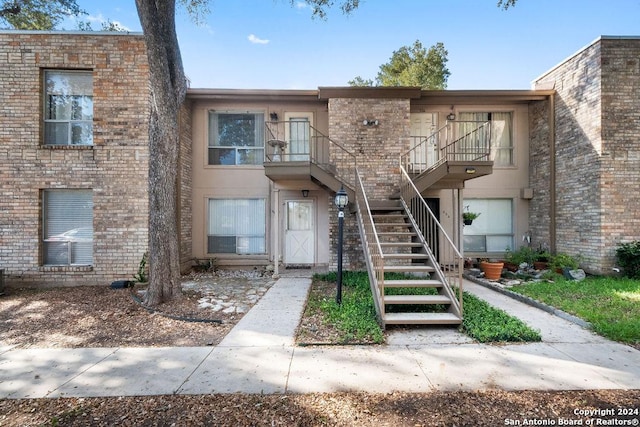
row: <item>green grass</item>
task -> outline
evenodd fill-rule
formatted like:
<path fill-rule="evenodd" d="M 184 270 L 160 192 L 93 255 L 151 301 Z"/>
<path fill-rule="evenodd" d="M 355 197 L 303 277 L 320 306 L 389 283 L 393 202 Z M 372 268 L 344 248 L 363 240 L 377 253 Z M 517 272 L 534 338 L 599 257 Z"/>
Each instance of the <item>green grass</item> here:
<path fill-rule="evenodd" d="M 338 305 L 334 299 L 323 298 L 309 303 L 318 307 L 325 313 L 326 321 L 332 323 L 342 334 L 338 344 L 362 341 L 377 343 L 384 343 L 384 335 L 376 319 L 376 313 L 373 298 L 370 290 L 367 272 L 343 272 L 343 283 L 342 304 Z M 313 276 L 315 279 L 328 282 L 336 282 L 336 272 Z"/>
<path fill-rule="evenodd" d="M 342 306 L 337 305 L 334 298 L 327 298 L 309 299 L 308 306 L 313 309 L 320 309 L 324 313 L 326 321 L 334 325 L 342 334 L 335 344 L 364 341 L 379 343 L 384 342 L 384 334 L 376 320 L 375 306 L 370 290 L 367 272 L 344 272 L 343 277 L 343 291 Z M 539 333 L 531 329 L 518 319 L 513 317 L 502 311 L 497 309 L 469 294 L 464 293 L 464 320 L 461 330 L 480 342 L 495 342 L 502 341 L 509 342 L 538 341 L 542 340 Z M 315 281 L 336 282 L 336 272 L 314 276 Z M 432 295 L 436 290 L 429 288 L 410 290 Z M 405 294 L 410 291 L 404 288 L 393 289 L 394 294 Z M 388 275 L 386 279 L 402 279 L 403 275 Z M 432 310 L 440 310 L 444 307 L 431 307 Z"/>
<path fill-rule="evenodd" d="M 492 306 L 471 294 L 463 292 L 463 306 L 464 312 L 462 330 L 471 337 L 482 343 L 493 342 L 537 342 L 542 340 L 539 332 L 532 329 L 519 319 L 512 316 L 503 311 Z"/>
<path fill-rule="evenodd" d="M 613 340 L 628 343 L 640 343 L 640 280 L 622 278 L 590 277 L 581 282 L 559 279 L 552 283 L 544 282 L 528 284 L 512 288 L 512 291 L 525 295 L 577 316 L 591 323 L 595 332 Z"/>

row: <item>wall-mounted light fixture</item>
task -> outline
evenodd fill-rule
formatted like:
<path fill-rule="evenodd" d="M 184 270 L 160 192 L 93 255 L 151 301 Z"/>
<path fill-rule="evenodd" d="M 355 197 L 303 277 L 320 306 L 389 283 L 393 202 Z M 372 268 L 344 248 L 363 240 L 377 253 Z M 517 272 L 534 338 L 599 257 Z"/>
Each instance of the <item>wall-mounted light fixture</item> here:
<path fill-rule="evenodd" d="M 361 123 L 366 126 L 377 126 L 379 125 L 379 121 L 376 119 L 366 119 Z"/>
<path fill-rule="evenodd" d="M 270 117 L 271 121 L 278 121 L 278 114 L 276 112 L 272 112 L 271 114 L 270 112 Z"/>
<path fill-rule="evenodd" d="M 454 107 L 452 104 L 451 109 L 451 111 L 446 117 L 447 120 L 450 121 L 454 121 L 456 118 L 456 116 L 454 112 Z"/>
<path fill-rule="evenodd" d="M 469 167 L 465 169 L 465 173 L 468 174 L 474 174 L 476 173 L 476 169 L 471 167 Z"/>
<path fill-rule="evenodd" d="M 309 196 L 309 190 L 305 189 L 303 189 L 302 192 L 303 197 L 306 198 Z"/>

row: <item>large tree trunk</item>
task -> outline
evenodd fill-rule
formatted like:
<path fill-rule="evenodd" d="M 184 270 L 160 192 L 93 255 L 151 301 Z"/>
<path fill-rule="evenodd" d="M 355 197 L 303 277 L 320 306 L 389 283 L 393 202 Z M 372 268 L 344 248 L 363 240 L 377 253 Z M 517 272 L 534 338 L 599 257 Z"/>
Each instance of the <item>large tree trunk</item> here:
<path fill-rule="evenodd" d="M 136 5 L 145 37 L 149 65 L 151 98 L 149 132 L 149 144 L 150 150 L 149 171 L 149 286 L 144 301 L 145 305 L 152 306 L 181 296 L 179 248 L 178 204 L 177 199 L 177 178 L 179 147 L 179 113 L 186 94 L 186 82 L 175 27 L 175 0 L 136 0 Z"/>

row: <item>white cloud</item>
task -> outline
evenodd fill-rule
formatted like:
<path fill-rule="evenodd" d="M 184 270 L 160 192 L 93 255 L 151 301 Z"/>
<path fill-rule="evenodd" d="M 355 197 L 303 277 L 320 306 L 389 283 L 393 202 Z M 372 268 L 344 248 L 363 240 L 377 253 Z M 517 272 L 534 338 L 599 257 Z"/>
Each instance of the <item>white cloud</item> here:
<path fill-rule="evenodd" d="M 310 5 L 302 1 L 297 1 L 295 5 L 295 8 L 300 9 L 310 8 Z"/>
<path fill-rule="evenodd" d="M 261 39 L 254 35 L 255 34 L 250 34 L 248 37 L 248 39 L 251 43 L 256 44 L 268 44 L 270 41 L 267 39 Z"/>

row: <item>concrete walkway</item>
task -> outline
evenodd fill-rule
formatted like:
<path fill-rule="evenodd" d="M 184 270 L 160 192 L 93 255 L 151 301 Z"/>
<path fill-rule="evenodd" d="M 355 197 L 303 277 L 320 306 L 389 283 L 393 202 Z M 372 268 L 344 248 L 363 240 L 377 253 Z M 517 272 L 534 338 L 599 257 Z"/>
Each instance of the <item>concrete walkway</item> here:
<path fill-rule="evenodd" d="M 640 351 L 602 338 L 567 321 L 470 282 L 464 283 L 467 290 L 518 317 L 542 333 L 543 343 L 508 345 L 485 345 L 475 343 L 452 328 L 429 328 L 390 332 L 388 344 L 379 346 L 295 347 L 293 337 L 302 312 L 311 280 L 303 277 L 285 277 L 278 280 L 217 347 L 52 349 L 23 349 L 0 346 L 0 398 L 121 396 L 170 394 L 247 393 L 296 393 L 346 391 L 388 392 L 395 391 L 424 392 L 438 390 L 473 390 L 499 388 L 508 390 L 637 389 L 640 383 Z"/>

